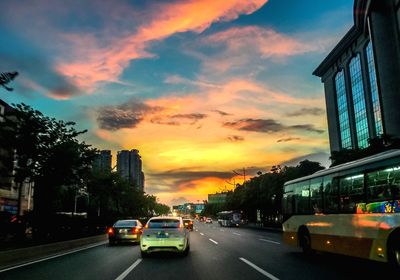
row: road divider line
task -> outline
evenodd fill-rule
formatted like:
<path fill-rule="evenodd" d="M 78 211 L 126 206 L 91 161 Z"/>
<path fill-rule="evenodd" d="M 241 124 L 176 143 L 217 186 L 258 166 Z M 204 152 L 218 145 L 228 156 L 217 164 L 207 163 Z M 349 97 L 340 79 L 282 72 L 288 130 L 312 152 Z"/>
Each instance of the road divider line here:
<path fill-rule="evenodd" d="M 3 272 L 14 269 L 30 265 L 36 263 L 59 257 L 70 254 L 85 250 L 95 247 L 103 245 L 109 242 L 107 241 L 103 242 L 97 243 L 96 244 L 73 250 L 66 252 L 58 254 L 48 257 L 43 258 L 33 261 L 14 266 L 0 270 L 0 273 Z"/>
<path fill-rule="evenodd" d="M 239 259 L 248 265 L 262 274 L 272 280 L 279 280 L 279 278 L 278 278 L 264 270 L 251 262 L 246 259 L 241 257 Z"/>
<path fill-rule="evenodd" d="M 127 269 L 120 275 L 114 280 L 123 280 L 138 264 L 139 266 L 139 263 L 143 260 L 140 258 L 138 259 Z"/>
<path fill-rule="evenodd" d="M 200 232 L 200 235 L 204 236 L 204 233 Z"/>
<path fill-rule="evenodd" d="M 242 235 L 236 232 L 233 232 L 233 234 L 240 236 Z"/>
<path fill-rule="evenodd" d="M 280 243 L 275 241 L 264 239 L 258 239 L 265 242 L 268 242 L 276 244 L 282 244 Z"/>
<path fill-rule="evenodd" d="M 218 243 L 218 242 L 212 239 L 209 239 L 210 241 L 217 245 Z"/>

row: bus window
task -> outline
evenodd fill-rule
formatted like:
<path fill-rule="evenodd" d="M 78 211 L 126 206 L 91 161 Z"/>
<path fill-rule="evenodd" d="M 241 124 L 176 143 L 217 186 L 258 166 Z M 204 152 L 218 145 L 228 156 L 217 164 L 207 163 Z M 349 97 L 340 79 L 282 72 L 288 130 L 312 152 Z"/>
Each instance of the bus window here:
<path fill-rule="evenodd" d="M 387 168 L 383 170 L 374 171 L 367 174 L 367 188 L 368 192 L 369 200 L 374 202 L 377 201 L 385 201 L 395 199 L 399 199 L 400 185 L 400 167 L 396 167 L 394 168 Z"/>
<path fill-rule="evenodd" d="M 322 197 L 322 177 L 317 178 L 311 179 L 310 186 L 310 187 L 311 210 L 315 213 L 322 213 L 323 204 Z"/>
<path fill-rule="evenodd" d="M 340 200 L 340 206 L 341 212 L 346 213 L 356 213 L 356 204 L 360 202 L 365 202 L 364 187 L 364 174 L 359 174 L 351 176 L 340 178 L 339 182 Z"/>
<path fill-rule="evenodd" d="M 309 180 L 308 180 L 301 182 L 297 183 L 297 187 L 296 187 L 294 192 L 295 202 L 295 207 L 294 211 L 298 214 L 309 214 L 311 213 L 310 204 L 310 197 Z"/>
<path fill-rule="evenodd" d="M 324 204 L 324 212 L 327 213 L 338 213 L 339 204 L 338 203 L 338 182 L 337 178 L 333 179 L 332 176 L 325 176 L 323 179 L 323 184 Z"/>
<path fill-rule="evenodd" d="M 283 213 L 285 216 L 289 216 L 293 214 L 293 192 L 296 184 L 290 184 L 292 185 L 285 186 L 284 191 L 282 202 Z"/>

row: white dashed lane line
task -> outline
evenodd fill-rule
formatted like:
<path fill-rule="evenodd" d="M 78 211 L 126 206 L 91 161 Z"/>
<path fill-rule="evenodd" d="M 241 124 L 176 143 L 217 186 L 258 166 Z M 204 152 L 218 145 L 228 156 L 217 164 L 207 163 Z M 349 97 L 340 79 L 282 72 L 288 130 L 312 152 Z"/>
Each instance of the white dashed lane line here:
<path fill-rule="evenodd" d="M 212 239 L 209 239 L 210 241 L 217 245 L 218 243 L 218 242 Z"/>
<path fill-rule="evenodd" d="M 200 232 L 200 235 L 204 236 L 204 233 Z"/>
<path fill-rule="evenodd" d="M 233 234 L 240 236 L 242 235 L 236 232 L 233 232 Z"/>
<path fill-rule="evenodd" d="M 280 243 L 275 241 L 264 239 L 258 239 L 261 241 L 272 243 L 277 244 L 282 244 Z"/>
<path fill-rule="evenodd" d="M 279 280 L 279 278 L 278 278 L 264 270 L 251 262 L 246 259 L 245 259 L 241 257 L 239 259 L 248 265 L 262 274 L 272 280 Z"/>
<path fill-rule="evenodd" d="M 138 259 L 127 269 L 120 275 L 114 280 L 122 280 L 142 261 L 142 259 L 138 258 L 140 259 Z"/>

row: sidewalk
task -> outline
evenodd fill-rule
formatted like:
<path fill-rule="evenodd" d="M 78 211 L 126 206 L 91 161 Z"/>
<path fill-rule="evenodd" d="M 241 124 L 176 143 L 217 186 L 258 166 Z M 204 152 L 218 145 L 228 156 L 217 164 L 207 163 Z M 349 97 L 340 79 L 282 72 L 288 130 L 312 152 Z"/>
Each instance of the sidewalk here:
<path fill-rule="evenodd" d="M 108 235 L 104 234 L 99 235 L 66 241 L 58 242 L 35 246 L 17 249 L 12 250 L 0 251 L 0 270 L 16 265 L 20 265 L 41 259 L 72 251 L 92 245 L 99 243 L 106 242 L 107 240 L 107 236 Z"/>

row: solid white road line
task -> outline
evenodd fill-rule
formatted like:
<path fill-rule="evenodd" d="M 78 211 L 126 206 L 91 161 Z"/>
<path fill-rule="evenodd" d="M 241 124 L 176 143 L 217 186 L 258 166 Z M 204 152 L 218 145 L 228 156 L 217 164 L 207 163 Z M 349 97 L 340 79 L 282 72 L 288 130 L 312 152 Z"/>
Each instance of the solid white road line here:
<path fill-rule="evenodd" d="M 216 240 L 210 239 L 209 240 L 215 244 L 218 244 L 218 242 L 214 241 Z"/>
<path fill-rule="evenodd" d="M 278 280 L 280 279 L 267 272 L 261 268 L 247 260 L 241 257 L 240 259 L 239 257 L 239 259 L 253 268 L 265 276 L 272 280 Z"/>
<path fill-rule="evenodd" d="M 204 233 L 200 232 L 200 235 L 204 236 Z"/>
<path fill-rule="evenodd" d="M 282 244 L 280 243 L 275 241 L 264 239 L 258 239 L 265 242 L 268 242 L 276 244 Z"/>
<path fill-rule="evenodd" d="M 108 241 L 97 243 L 93 245 L 92 245 L 82 248 L 74 250 L 59 254 L 48 257 L 47 257 L 33 261 L 18 265 L 7 268 L 0 270 L 0 273 L 3 272 L 21 267 L 30 265 L 36 263 L 59 257 L 77 252 L 85 250 L 102 245 L 103 245 L 109 242 Z"/>
<path fill-rule="evenodd" d="M 140 258 L 138 259 L 127 269 L 119 276 L 114 280 L 123 280 L 137 265 L 143 260 Z"/>
<path fill-rule="evenodd" d="M 233 234 L 240 236 L 242 235 L 236 232 L 233 232 Z"/>

